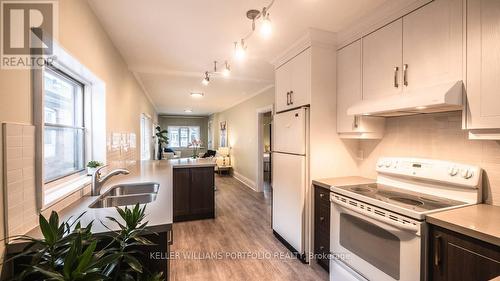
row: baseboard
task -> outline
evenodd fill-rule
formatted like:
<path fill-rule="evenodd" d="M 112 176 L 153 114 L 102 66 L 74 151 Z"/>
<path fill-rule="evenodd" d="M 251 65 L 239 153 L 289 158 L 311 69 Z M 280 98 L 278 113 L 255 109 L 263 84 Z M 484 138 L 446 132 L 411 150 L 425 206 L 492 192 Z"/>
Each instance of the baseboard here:
<path fill-rule="evenodd" d="M 233 177 L 237 180 L 244 184 L 244 185 L 257 192 L 257 190 L 255 182 L 247 178 L 236 171 L 233 170 Z"/>

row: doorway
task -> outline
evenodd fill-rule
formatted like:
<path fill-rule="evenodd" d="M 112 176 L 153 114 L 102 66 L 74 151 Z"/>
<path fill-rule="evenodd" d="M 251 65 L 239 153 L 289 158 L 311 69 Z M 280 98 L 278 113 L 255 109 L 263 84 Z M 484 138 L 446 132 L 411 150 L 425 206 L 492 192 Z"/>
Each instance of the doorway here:
<path fill-rule="evenodd" d="M 267 195 L 272 194 L 272 142 L 273 128 L 272 111 L 272 105 L 257 110 L 258 131 L 257 133 L 258 137 L 257 162 L 257 186 L 259 192 L 263 192 Z"/>

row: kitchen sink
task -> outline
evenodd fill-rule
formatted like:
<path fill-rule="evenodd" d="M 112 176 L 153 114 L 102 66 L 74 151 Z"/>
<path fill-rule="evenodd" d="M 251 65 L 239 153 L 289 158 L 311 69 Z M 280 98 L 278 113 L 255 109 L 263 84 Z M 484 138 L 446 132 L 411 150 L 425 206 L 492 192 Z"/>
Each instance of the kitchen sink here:
<path fill-rule="evenodd" d="M 160 185 L 157 183 L 134 183 L 132 184 L 125 184 L 117 185 L 108 190 L 107 192 L 102 195 L 104 196 L 119 196 L 136 194 L 153 193 L 157 193 Z"/>
<path fill-rule="evenodd" d="M 92 203 L 89 207 L 92 208 L 107 208 L 112 207 L 123 206 L 134 205 L 138 203 L 143 204 L 152 202 L 156 200 L 157 194 L 155 193 L 148 193 L 146 194 L 127 195 L 123 196 L 109 196 L 103 197 L 99 199 Z"/>
<path fill-rule="evenodd" d="M 107 208 L 112 207 L 134 205 L 138 203 L 140 204 L 144 204 L 152 202 L 156 200 L 157 195 L 160 185 L 157 183 L 133 183 L 131 184 L 122 184 L 114 186 L 107 191 L 103 194 L 95 201 L 88 207 L 93 208 Z"/>

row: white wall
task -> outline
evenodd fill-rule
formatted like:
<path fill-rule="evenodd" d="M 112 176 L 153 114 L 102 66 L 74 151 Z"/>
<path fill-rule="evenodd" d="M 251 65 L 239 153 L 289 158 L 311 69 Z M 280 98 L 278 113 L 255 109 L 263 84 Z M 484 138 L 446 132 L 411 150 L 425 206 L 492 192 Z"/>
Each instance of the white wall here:
<path fill-rule="evenodd" d="M 228 138 L 231 149 L 231 160 L 235 177 L 244 182 L 256 191 L 258 154 L 258 127 L 257 110 L 266 106 L 273 105 L 274 101 L 274 87 L 262 93 L 251 98 L 231 108 L 219 113 L 209 116 L 213 120 L 214 132 L 214 147 L 219 147 L 220 121 L 227 121 Z"/>

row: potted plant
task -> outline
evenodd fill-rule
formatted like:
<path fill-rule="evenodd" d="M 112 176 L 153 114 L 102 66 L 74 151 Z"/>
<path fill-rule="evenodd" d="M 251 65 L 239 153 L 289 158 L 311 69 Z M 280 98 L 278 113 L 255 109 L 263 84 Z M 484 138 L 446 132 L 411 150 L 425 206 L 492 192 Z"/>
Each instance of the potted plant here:
<path fill-rule="evenodd" d="M 193 148 L 193 154 L 192 158 L 196 159 L 197 157 L 198 159 L 198 151 L 202 144 L 202 142 L 203 141 L 194 139 L 188 146 Z"/>
<path fill-rule="evenodd" d="M 158 142 L 158 152 L 157 159 L 160 160 L 163 158 L 163 145 L 168 145 L 168 131 L 166 130 L 162 130 L 160 126 L 158 126 L 154 129 L 156 129 L 156 133 L 155 134 L 157 138 Z"/>
<path fill-rule="evenodd" d="M 88 176 L 92 176 L 99 167 L 103 166 L 103 163 L 98 161 L 92 160 L 87 163 L 87 174 Z"/>
<path fill-rule="evenodd" d="M 131 208 L 125 207 L 124 209 L 116 208 L 122 223 L 114 217 L 106 217 L 110 222 L 118 225 L 119 231 L 110 230 L 110 234 L 104 235 L 96 235 L 91 232 L 93 221 L 83 227 L 79 221 L 83 214 L 75 219 L 69 219 L 60 223 L 58 213 L 52 212 L 48 221 L 43 215 L 39 214 L 39 226 L 43 237 L 38 239 L 24 235 L 13 237 L 16 241 L 29 242 L 23 252 L 7 260 L 6 262 L 14 261 L 22 265 L 23 271 L 15 276 L 15 280 L 44 280 L 79 281 L 90 280 L 94 281 L 107 280 L 133 280 L 156 281 L 163 280 L 162 273 L 154 272 L 147 268 L 142 253 L 136 250 L 137 246 L 150 246 L 155 245 L 145 237 L 147 222 L 143 222 L 145 215 L 145 206 L 141 208 L 138 204 Z"/>

